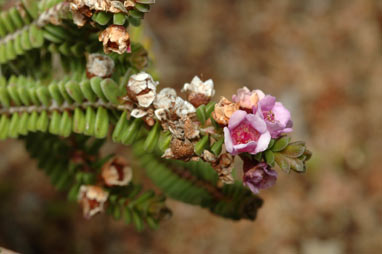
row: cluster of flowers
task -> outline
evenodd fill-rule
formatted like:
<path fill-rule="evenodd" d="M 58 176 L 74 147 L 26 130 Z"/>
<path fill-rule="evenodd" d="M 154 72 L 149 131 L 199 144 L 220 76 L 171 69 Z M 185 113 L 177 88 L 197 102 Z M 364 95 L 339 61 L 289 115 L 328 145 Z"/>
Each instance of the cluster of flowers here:
<path fill-rule="evenodd" d="M 247 153 L 253 155 L 255 155 L 266 150 L 270 143 L 272 138 L 277 139 L 283 135 L 292 131 L 291 113 L 284 107 L 282 103 L 276 101 L 275 97 L 269 95 L 265 95 L 261 90 L 250 91 L 247 87 L 238 90 L 237 94 L 232 97 L 233 102 L 223 97 L 214 109 L 213 116 L 216 122 L 224 126 L 224 133 L 225 147 L 228 152 L 233 155 L 239 155 Z M 268 188 L 274 184 L 277 178 L 277 172 L 271 169 L 270 165 L 263 162 L 254 162 L 248 159 L 244 156 L 242 156 L 244 163 L 244 174 L 243 181 L 254 193 L 258 193 L 260 189 Z"/>
<path fill-rule="evenodd" d="M 78 199 L 82 206 L 83 210 L 83 214 L 85 218 L 89 218 L 104 210 L 104 206 L 108 199 L 109 195 L 104 186 L 108 187 L 117 186 L 127 186 L 131 182 L 133 175 L 132 169 L 123 158 L 118 156 L 112 158 L 107 162 L 103 165 L 100 177 L 100 182 L 95 185 L 82 185 L 79 190 Z"/>
<path fill-rule="evenodd" d="M 172 135 L 170 146 L 165 152 L 163 157 L 168 159 L 193 160 L 203 160 L 211 164 L 218 174 L 220 179 L 224 183 L 233 183 L 234 179 L 231 174 L 235 155 L 240 156 L 244 162 L 244 174 L 243 183 L 250 188 L 253 193 L 258 193 L 260 189 L 268 188 L 276 182 L 277 172 L 271 169 L 271 166 L 261 160 L 248 159 L 248 155 L 256 155 L 266 150 L 270 145 L 272 139 L 276 140 L 293 130 L 290 112 L 271 95 L 266 95 L 260 90 L 251 91 L 245 87 L 239 90 L 233 97 L 231 101 L 223 97 L 215 106 L 211 114 L 213 119 L 209 119 L 203 125 L 196 116 L 196 111 L 199 106 L 208 104 L 215 93 L 213 81 L 209 80 L 204 82 L 196 76 L 191 82 L 184 85 L 182 92 L 187 92 L 187 101 L 177 95 L 175 90 L 171 88 L 164 88 L 157 94 L 157 84 L 148 73 L 140 73 L 132 76 L 127 85 L 127 96 L 125 100 L 131 107 L 131 116 L 144 119 L 147 125 L 153 126 L 158 120 L 165 131 L 170 131 Z M 210 135 L 209 139 L 210 144 L 214 144 L 219 136 L 224 137 L 225 149 L 218 155 L 211 153 L 207 148 L 201 153 L 196 153 L 196 146 L 204 135 Z M 213 121 L 217 124 L 223 128 L 215 128 Z"/>
<path fill-rule="evenodd" d="M 172 135 L 172 139 L 169 148 L 164 152 L 163 157 L 169 159 L 177 159 L 186 161 L 193 160 L 203 160 L 210 163 L 218 173 L 221 180 L 225 183 L 233 183 L 233 179 L 231 174 L 233 166 L 233 156 L 226 152 L 217 156 L 205 149 L 200 155 L 195 151 L 195 147 L 204 135 L 213 134 L 221 135 L 217 133 L 209 121 L 209 126 L 202 126 L 196 115 L 196 110 L 199 106 L 208 104 L 215 93 L 213 80 L 202 81 L 199 77 L 194 77 L 192 81 L 184 85 L 182 92 L 186 94 L 186 100 L 179 96 L 173 88 L 165 88 L 157 93 L 157 87 L 159 83 L 155 81 L 149 74 L 142 72 L 131 76 L 127 85 L 127 96 L 124 98 L 126 105 L 131 105 L 130 111 L 133 118 L 142 118 L 148 126 L 153 126 L 157 120 L 161 124 L 163 131 L 169 131 Z M 210 143 L 217 141 L 211 138 Z"/>

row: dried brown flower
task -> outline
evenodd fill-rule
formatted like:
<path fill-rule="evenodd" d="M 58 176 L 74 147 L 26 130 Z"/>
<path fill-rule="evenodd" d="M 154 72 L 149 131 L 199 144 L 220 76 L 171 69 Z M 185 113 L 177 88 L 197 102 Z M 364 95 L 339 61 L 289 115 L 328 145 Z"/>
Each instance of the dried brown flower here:
<path fill-rule="evenodd" d="M 141 72 L 141 73 L 133 75 L 130 78 L 127 85 L 127 94 L 130 99 L 138 104 L 138 106 L 145 108 L 149 107 L 153 102 L 156 96 L 156 87 L 158 84 L 158 82 L 155 82 L 151 75 L 147 73 L 143 72 Z"/>
<path fill-rule="evenodd" d="M 183 88 L 182 91 L 188 93 L 188 100 L 193 106 L 198 107 L 204 104 L 208 104 L 210 100 L 215 93 L 213 81 L 210 79 L 204 82 L 198 77 L 196 75 L 191 82 L 192 83 L 186 83 Z"/>
<path fill-rule="evenodd" d="M 231 154 L 227 153 L 224 153 L 220 155 L 220 156 L 212 165 L 214 169 L 218 174 L 219 178 L 223 183 L 228 184 L 232 184 L 234 181 L 232 174 L 234 158 Z"/>
<path fill-rule="evenodd" d="M 96 214 L 102 212 L 104 208 L 104 203 L 107 201 L 108 197 L 108 193 L 98 186 L 83 185 L 80 189 L 78 197 L 83 209 L 83 213 L 84 217 L 88 219 L 95 215 Z"/>
<path fill-rule="evenodd" d="M 222 97 L 220 101 L 215 106 L 215 108 L 212 114 L 212 116 L 216 122 L 222 125 L 228 125 L 229 120 L 234 112 L 238 110 L 239 110 L 239 105 L 230 101 L 226 98 Z"/>
<path fill-rule="evenodd" d="M 183 121 L 183 118 L 182 120 L 184 123 L 184 133 L 186 138 L 189 139 L 194 139 L 198 137 L 199 137 L 200 132 L 197 127 L 196 123 L 193 122 L 190 117 L 186 117 Z"/>
<path fill-rule="evenodd" d="M 174 138 L 171 142 L 171 150 L 173 154 L 175 159 L 181 159 L 186 160 L 190 158 L 191 158 L 194 153 L 194 145 L 188 140 L 187 139 L 184 141 Z"/>
<path fill-rule="evenodd" d="M 133 173 L 131 167 L 129 166 L 124 158 L 118 156 L 111 159 L 106 163 L 103 165 L 101 174 L 104 181 L 107 186 L 124 186 L 129 184 L 132 179 Z"/>
<path fill-rule="evenodd" d="M 117 52 L 115 53 L 122 54 L 130 51 L 130 37 L 128 33 L 127 32 L 125 27 L 120 25 L 111 25 L 99 34 L 99 42 L 100 40 L 103 44 L 105 54 L 106 53 Z"/>

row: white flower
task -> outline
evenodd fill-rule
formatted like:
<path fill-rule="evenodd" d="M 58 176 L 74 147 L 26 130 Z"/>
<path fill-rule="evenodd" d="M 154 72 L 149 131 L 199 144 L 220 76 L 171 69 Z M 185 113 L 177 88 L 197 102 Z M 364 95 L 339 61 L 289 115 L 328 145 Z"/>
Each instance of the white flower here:
<path fill-rule="evenodd" d="M 154 81 L 151 75 L 147 73 L 143 72 L 140 73 L 135 75 L 131 76 L 128 82 L 127 88 L 128 92 L 128 95 L 132 100 L 137 102 L 139 106 L 147 108 L 148 107 L 152 104 L 156 96 L 156 86 L 160 83 L 155 81 Z"/>
<path fill-rule="evenodd" d="M 177 97 L 176 100 L 175 105 L 176 113 L 178 116 L 178 117 L 182 118 L 183 116 L 187 116 L 188 114 L 195 113 L 196 111 L 195 107 L 190 103 L 189 102 L 184 100 L 180 97 Z"/>
<path fill-rule="evenodd" d="M 84 185 L 80 187 L 78 198 L 82 205 L 83 209 L 83 213 L 85 218 L 89 218 L 93 216 L 98 213 L 103 211 L 104 205 L 108 198 L 108 192 L 104 191 L 101 187 L 88 185 Z"/>
<path fill-rule="evenodd" d="M 163 88 L 158 94 L 154 102 L 154 107 L 158 109 L 164 109 L 168 110 L 174 106 L 176 101 L 177 95 L 175 90 L 171 88 Z"/>
<path fill-rule="evenodd" d="M 196 76 L 192 79 L 191 83 L 188 83 L 184 84 L 184 86 L 182 90 L 182 92 L 189 92 L 203 95 L 210 98 L 215 95 L 214 84 L 212 79 L 210 79 L 204 82 L 197 76 Z"/>
<path fill-rule="evenodd" d="M 141 109 L 133 109 L 131 113 L 131 116 L 135 118 L 141 118 L 147 115 L 149 113 Z"/>

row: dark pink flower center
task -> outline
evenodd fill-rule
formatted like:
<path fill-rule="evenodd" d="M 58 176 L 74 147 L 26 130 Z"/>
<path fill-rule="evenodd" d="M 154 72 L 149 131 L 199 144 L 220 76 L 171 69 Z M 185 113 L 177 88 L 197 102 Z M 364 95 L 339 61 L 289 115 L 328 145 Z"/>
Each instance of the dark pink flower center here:
<path fill-rule="evenodd" d="M 231 131 L 231 135 L 234 145 L 241 144 L 246 144 L 250 142 L 251 141 L 258 141 L 260 134 L 257 130 L 253 128 L 249 122 L 245 121 L 236 127 Z"/>
<path fill-rule="evenodd" d="M 271 122 L 275 122 L 275 115 L 271 110 L 269 111 L 263 112 L 263 116 L 266 121 Z"/>

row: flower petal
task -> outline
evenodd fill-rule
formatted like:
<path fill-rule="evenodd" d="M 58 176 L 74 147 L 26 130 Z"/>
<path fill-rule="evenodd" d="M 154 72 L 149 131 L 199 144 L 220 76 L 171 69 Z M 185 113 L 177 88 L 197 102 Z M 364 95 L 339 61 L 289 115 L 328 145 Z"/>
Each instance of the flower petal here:
<path fill-rule="evenodd" d="M 236 110 L 232 115 L 229 121 L 229 123 L 228 127 L 230 130 L 234 129 L 238 125 L 244 120 L 247 114 L 247 112 L 240 110 Z"/>
<path fill-rule="evenodd" d="M 269 132 L 267 130 L 265 133 L 261 135 L 257 143 L 257 146 L 253 154 L 257 154 L 257 153 L 265 151 L 267 149 L 271 139 L 271 136 Z"/>
<path fill-rule="evenodd" d="M 225 145 L 227 152 L 231 153 L 232 155 L 234 151 L 233 147 L 233 144 L 230 133 L 229 129 L 226 126 L 224 129 L 224 135 Z"/>

